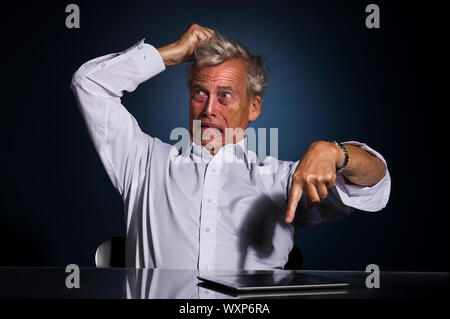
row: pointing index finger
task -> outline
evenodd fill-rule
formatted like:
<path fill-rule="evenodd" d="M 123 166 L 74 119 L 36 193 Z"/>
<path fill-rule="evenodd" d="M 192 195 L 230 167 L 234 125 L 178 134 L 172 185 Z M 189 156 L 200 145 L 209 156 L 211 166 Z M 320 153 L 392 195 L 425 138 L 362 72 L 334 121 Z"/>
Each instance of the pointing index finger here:
<path fill-rule="evenodd" d="M 297 183 L 293 183 L 291 187 L 291 188 L 288 201 L 288 205 L 285 220 L 286 223 L 290 223 L 293 221 L 298 203 L 300 201 L 303 191 L 301 185 Z"/>

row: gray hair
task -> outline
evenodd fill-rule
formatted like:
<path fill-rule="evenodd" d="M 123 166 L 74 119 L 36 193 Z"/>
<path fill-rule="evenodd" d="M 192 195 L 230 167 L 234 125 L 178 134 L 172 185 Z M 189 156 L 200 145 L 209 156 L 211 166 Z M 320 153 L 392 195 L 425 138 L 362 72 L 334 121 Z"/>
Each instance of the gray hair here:
<path fill-rule="evenodd" d="M 214 38 L 210 40 L 199 42 L 196 47 L 193 54 L 193 63 L 188 72 L 188 85 L 191 86 L 196 70 L 205 67 L 212 66 L 216 66 L 231 59 L 237 58 L 243 60 L 246 66 L 247 74 L 247 97 L 250 98 L 258 95 L 263 97 L 267 84 L 267 79 L 268 71 L 263 62 L 264 59 L 262 55 L 255 55 L 247 48 L 237 41 L 229 39 L 216 32 Z"/>

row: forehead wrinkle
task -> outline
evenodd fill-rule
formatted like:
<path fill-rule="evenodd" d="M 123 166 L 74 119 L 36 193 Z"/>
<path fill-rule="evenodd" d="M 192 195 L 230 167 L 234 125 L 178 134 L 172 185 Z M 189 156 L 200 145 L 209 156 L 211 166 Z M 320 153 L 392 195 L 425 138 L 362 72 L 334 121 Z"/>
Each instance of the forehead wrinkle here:
<path fill-rule="evenodd" d="M 225 70 L 227 71 L 223 71 L 216 75 L 202 74 L 200 74 L 196 77 L 195 78 L 194 82 L 202 81 L 207 82 L 217 82 L 221 81 L 235 83 L 240 78 L 238 72 L 234 72 L 229 70 Z"/>
<path fill-rule="evenodd" d="M 206 84 L 220 86 L 230 86 L 238 88 L 237 84 L 241 81 L 246 82 L 246 75 L 245 71 L 241 67 L 237 67 L 234 65 L 229 66 L 227 65 L 218 65 L 220 66 L 205 67 L 197 71 L 192 83 L 195 84 L 202 84 L 202 82 Z"/>
<path fill-rule="evenodd" d="M 236 81 L 235 81 L 228 79 L 219 79 L 213 80 L 201 79 L 197 79 L 199 80 L 194 80 L 194 81 L 191 86 L 191 88 L 195 88 L 197 87 L 208 90 L 217 90 L 226 89 L 224 90 L 230 89 L 237 94 L 241 91 L 239 85 L 236 85 Z"/>

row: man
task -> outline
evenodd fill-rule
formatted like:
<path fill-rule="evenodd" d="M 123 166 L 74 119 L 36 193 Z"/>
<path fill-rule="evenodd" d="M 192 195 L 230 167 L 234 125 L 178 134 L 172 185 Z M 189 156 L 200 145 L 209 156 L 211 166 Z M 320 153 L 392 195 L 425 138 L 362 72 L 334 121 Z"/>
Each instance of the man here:
<path fill-rule="evenodd" d="M 131 48 L 118 54 L 110 54 L 87 62 L 73 75 L 72 86 L 91 138 L 112 182 L 124 200 L 127 232 L 126 247 L 126 266 L 131 267 L 202 269 L 281 269 L 286 264 L 297 229 L 348 216 L 355 209 L 377 211 L 386 206 L 390 190 L 390 178 L 383 157 L 364 144 L 353 142 L 342 144 L 323 141 L 313 142 L 299 162 L 280 161 L 269 156 L 262 163 L 257 159 L 254 152 L 248 149 L 245 134 L 248 124 L 258 118 L 266 85 L 266 73 L 261 59 L 240 44 L 217 35 L 210 29 L 193 23 L 175 43 L 157 49 L 142 41 Z M 136 121 L 121 104 L 122 91 L 132 92 L 141 83 L 163 71 L 168 66 L 176 65 L 186 61 L 194 61 L 188 80 L 190 88 L 190 140 L 186 150 L 182 152 L 142 132 Z M 201 135 L 196 134 L 194 121 L 200 121 Z M 234 157 L 232 163 L 223 160 L 224 155 Z M 231 137 L 224 132 L 233 129 Z M 191 161 L 178 160 L 183 156 Z"/>

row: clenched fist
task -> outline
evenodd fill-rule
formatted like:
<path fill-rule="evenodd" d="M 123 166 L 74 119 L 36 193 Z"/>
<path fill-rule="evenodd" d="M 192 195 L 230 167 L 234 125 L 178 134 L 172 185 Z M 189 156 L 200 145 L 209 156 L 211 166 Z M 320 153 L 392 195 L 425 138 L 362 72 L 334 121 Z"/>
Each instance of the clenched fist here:
<path fill-rule="evenodd" d="M 204 27 L 194 23 L 189 26 L 186 31 L 182 34 L 178 40 L 170 44 L 160 48 L 158 50 L 166 66 L 174 65 L 191 60 L 195 47 L 199 41 L 211 39 L 215 36 L 215 32 L 211 28 Z"/>

